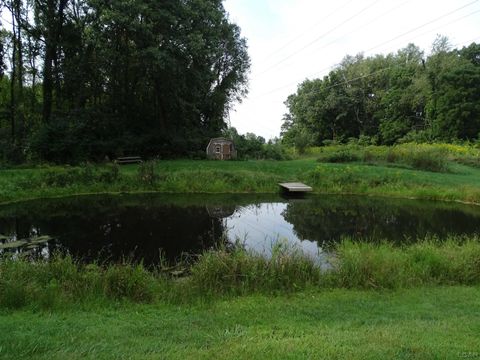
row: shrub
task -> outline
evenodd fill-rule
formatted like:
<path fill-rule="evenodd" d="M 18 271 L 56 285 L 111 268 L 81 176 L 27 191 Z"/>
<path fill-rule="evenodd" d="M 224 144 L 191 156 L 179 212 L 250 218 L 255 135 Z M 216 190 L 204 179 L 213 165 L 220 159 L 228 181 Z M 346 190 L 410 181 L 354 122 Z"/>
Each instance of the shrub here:
<path fill-rule="evenodd" d="M 114 163 L 115 164 L 110 164 L 106 166 L 105 170 L 101 171 L 98 177 L 98 180 L 102 182 L 111 183 L 117 182 L 120 178 L 120 169 L 118 164 Z"/>
<path fill-rule="evenodd" d="M 354 151 L 347 149 L 339 149 L 341 150 L 336 150 L 331 152 L 327 152 L 322 155 L 318 160 L 320 162 L 334 163 L 338 163 L 355 162 L 360 160 L 359 154 L 358 156 Z"/>
<path fill-rule="evenodd" d="M 158 177 L 155 171 L 155 162 L 151 161 L 147 161 L 140 164 L 138 168 L 138 177 L 141 183 L 151 186 L 152 186 L 157 182 L 158 178 Z"/>
<path fill-rule="evenodd" d="M 450 150 L 447 149 L 443 146 L 433 145 L 403 144 L 391 147 L 381 146 L 370 146 L 364 147 L 356 145 L 329 146 L 322 148 L 318 160 L 320 162 L 339 163 L 343 163 L 360 161 L 371 164 L 385 163 L 411 167 L 420 170 L 439 172 L 445 172 L 449 171 L 448 162 L 448 154 Z"/>
<path fill-rule="evenodd" d="M 447 161 L 444 154 L 440 153 L 437 151 L 429 149 L 423 149 L 412 152 L 405 161 L 415 169 L 431 171 L 436 172 L 444 172 L 448 171 Z"/>
<path fill-rule="evenodd" d="M 113 183 L 119 181 L 121 177 L 120 171 L 118 165 L 114 164 L 103 167 L 99 167 L 90 164 L 86 164 L 79 167 L 51 168 L 48 169 L 37 176 L 23 180 L 19 183 L 20 187 L 26 189 L 40 187 L 67 187 L 75 185 L 92 185 L 98 183 Z"/>
<path fill-rule="evenodd" d="M 109 267 L 105 274 L 104 282 L 105 292 L 107 296 L 117 300 L 128 299 L 137 302 L 151 302 L 154 298 L 156 281 L 152 274 L 147 271 L 142 265 L 133 266 L 133 265 L 126 264 L 124 265 L 116 265 Z"/>
<path fill-rule="evenodd" d="M 283 245 L 278 245 L 272 251 L 272 255 L 269 259 L 259 254 L 252 253 L 239 246 L 230 251 L 224 249 L 208 252 L 200 256 L 199 260 L 193 266 L 191 270 L 191 283 L 202 293 L 213 294 L 211 293 L 244 294 L 259 291 L 266 292 L 289 291 L 306 288 L 309 284 L 318 283 L 321 275 L 320 270 L 311 259 L 307 258 L 299 251 Z"/>

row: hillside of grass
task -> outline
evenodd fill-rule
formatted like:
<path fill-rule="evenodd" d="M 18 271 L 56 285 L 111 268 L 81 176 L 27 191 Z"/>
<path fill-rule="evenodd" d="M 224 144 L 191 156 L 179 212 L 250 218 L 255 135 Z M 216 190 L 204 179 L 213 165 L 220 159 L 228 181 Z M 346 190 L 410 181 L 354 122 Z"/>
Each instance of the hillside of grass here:
<path fill-rule="evenodd" d="M 479 150 L 472 146 L 438 144 L 434 145 L 416 145 L 408 144 L 394 147 L 364 147 L 344 145 L 309 149 L 307 153 L 292 160 L 273 161 L 269 160 L 232 161 L 228 162 L 197 160 L 160 160 L 137 165 L 118 166 L 111 164 L 97 165 L 87 164 L 75 167 L 65 166 L 43 166 L 0 170 L 0 203 L 27 199 L 98 193 L 150 192 L 181 193 L 278 193 L 278 182 L 293 181 L 305 182 L 313 187 L 315 193 L 342 194 L 358 194 L 442 200 L 451 200 L 475 203 L 480 203 L 480 181 Z"/>

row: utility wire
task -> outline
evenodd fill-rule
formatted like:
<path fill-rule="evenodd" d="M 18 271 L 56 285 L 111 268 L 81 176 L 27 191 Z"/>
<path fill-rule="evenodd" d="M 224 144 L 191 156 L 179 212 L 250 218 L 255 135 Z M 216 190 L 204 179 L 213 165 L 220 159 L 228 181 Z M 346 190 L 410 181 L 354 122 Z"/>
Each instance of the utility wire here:
<path fill-rule="evenodd" d="M 290 45 L 295 42 L 302 37 L 307 33 L 308 33 L 324 21 L 330 17 L 338 11 L 342 9 L 346 6 L 353 2 L 355 0 L 350 0 L 345 3 L 331 12 L 306 30 L 301 33 L 294 38 L 289 41 L 276 50 L 275 50 L 265 57 L 262 61 L 263 62 L 264 62 L 269 59 L 274 55 L 278 54 L 279 53 Z"/>
<path fill-rule="evenodd" d="M 367 50 L 364 52 L 368 52 L 382 46 L 398 39 L 417 30 L 429 25 L 455 13 L 472 5 L 478 2 L 480 0 L 475 0 L 471 2 L 445 14 L 426 23 L 408 31 L 397 36 L 390 40 L 386 41 Z"/>
<path fill-rule="evenodd" d="M 377 4 L 381 0 L 375 0 L 375 1 L 350 17 L 345 20 L 341 23 L 328 31 L 324 33 L 295 52 L 289 55 L 271 66 L 257 75 L 258 76 L 262 75 L 270 71 L 274 68 L 283 63 L 289 59 L 297 55 L 304 50 L 308 48 L 320 40 L 327 35 L 328 35 L 347 23 L 360 15 Z"/>
<path fill-rule="evenodd" d="M 378 1 L 374 2 L 342 23 L 314 40 L 305 46 L 281 60 L 264 71 L 258 74 L 257 76 L 260 76 L 268 72 L 279 65 L 283 63 L 287 60 L 298 54 L 319 40 L 324 36 L 329 34 L 338 28 L 342 26 L 347 22 L 359 15 L 377 3 Z M 419 26 L 373 47 L 364 52 L 368 52 L 372 50 L 394 41 L 406 35 L 415 31 L 438 21 L 459 11 L 472 5 L 478 2 L 480 0 L 475 0 L 451 11 L 446 13 L 441 16 Z"/>
<path fill-rule="evenodd" d="M 433 32 L 437 30 L 445 27 L 462 20 L 464 19 L 480 12 L 480 10 L 478 10 L 473 12 L 447 23 L 433 29 L 431 29 L 420 34 L 415 36 L 414 38 L 410 38 L 409 41 L 410 41 L 413 39 L 421 37 L 425 35 Z"/>
<path fill-rule="evenodd" d="M 442 16 L 402 34 L 391 39 L 387 41 L 373 47 L 367 50 L 367 52 L 391 42 L 392 42 L 405 35 L 411 33 L 415 31 L 439 20 L 479 1 L 480 0 L 476 0 L 447 14 L 442 15 Z M 448 23 L 433 29 L 427 31 L 410 39 L 411 40 L 422 36 L 428 33 L 430 33 L 439 29 L 457 22 L 480 12 L 480 9 L 456 19 Z M 274 89 L 268 92 L 259 95 L 256 99 L 266 96 L 284 89 L 291 86 L 295 84 L 299 84 L 299 81 L 295 81 L 290 83 Z M 305 79 L 316 76 L 322 73 L 327 70 L 332 69 L 342 64 L 338 63 L 322 69 L 314 74 L 309 75 L 305 77 Z"/>
<path fill-rule="evenodd" d="M 323 49 L 333 44 L 339 40 L 344 38 L 349 35 L 365 27 L 382 18 L 386 15 L 408 3 L 413 0 L 408 0 L 388 10 L 380 15 L 347 33 L 346 33 L 340 37 L 335 39 L 321 47 L 316 49 L 315 52 L 317 52 L 321 49 Z M 279 91 L 291 86 L 291 85 L 298 84 L 298 80 L 287 84 L 275 89 L 262 94 L 257 97 L 263 97 L 275 92 Z M 326 70 L 330 70 L 341 64 L 339 63 L 326 67 L 318 71 L 314 74 L 309 75 L 305 78 L 314 77 L 324 73 Z"/>
<path fill-rule="evenodd" d="M 413 0 L 408 0 L 386 11 L 372 19 L 348 32 L 339 37 L 320 47 L 313 50 L 314 54 L 315 53 L 322 49 L 324 49 L 340 40 L 345 38 L 350 35 L 357 32 L 357 31 L 366 27 L 367 27 L 380 19 L 382 19 L 387 15 L 408 3 L 412 1 Z"/>
<path fill-rule="evenodd" d="M 356 81 L 371 77 L 372 76 L 376 75 L 390 69 L 401 67 L 400 65 L 392 65 L 394 66 L 389 66 L 378 70 L 368 74 L 359 76 L 351 79 L 348 79 L 342 82 L 330 85 L 321 89 L 322 91 L 341 86 L 346 85 L 348 85 Z M 310 96 L 315 94 L 319 92 L 319 90 L 314 90 L 310 92 L 309 92 L 308 96 Z M 478 37 L 471 40 L 468 40 L 467 43 L 469 43 L 478 39 L 480 39 L 480 37 Z M 456 44 L 453 46 L 457 46 L 464 43 L 464 42 Z"/>

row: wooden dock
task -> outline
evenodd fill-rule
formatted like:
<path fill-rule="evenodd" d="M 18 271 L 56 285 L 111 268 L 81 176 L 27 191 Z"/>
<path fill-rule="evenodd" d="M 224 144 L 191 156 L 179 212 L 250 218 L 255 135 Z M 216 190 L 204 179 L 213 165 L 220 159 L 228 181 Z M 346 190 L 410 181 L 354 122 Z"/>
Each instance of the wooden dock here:
<path fill-rule="evenodd" d="M 279 185 L 283 191 L 290 193 L 304 193 L 313 191 L 312 187 L 309 186 L 302 183 L 295 182 L 297 183 L 279 183 Z"/>

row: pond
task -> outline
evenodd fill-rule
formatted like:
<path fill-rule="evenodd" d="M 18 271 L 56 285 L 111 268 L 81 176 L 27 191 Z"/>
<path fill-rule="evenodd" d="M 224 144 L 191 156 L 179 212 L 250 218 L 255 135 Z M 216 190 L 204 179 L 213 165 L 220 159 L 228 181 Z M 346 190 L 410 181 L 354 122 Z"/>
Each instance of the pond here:
<path fill-rule="evenodd" d="M 480 232 L 480 207 L 449 203 L 348 196 L 309 196 L 304 199 L 285 199 L 276 195 L 150 195 L 92 196 L 24 202 L 0 207 L 0 252 L 27 252 L 47 258 L 56 252 L 67 253 L 86 262 L 116 262 L 126 259 L 137 261 L 143 260 L 146 265 L 156 264 L 162 256 L 170 262 L 176 261 L 184 254 L 194 255 L 223 243 L 231 244 L 240 241 L 246 248 L 268 255 L 277 242 L 281 242 L 300 248 L 309 256 L 318 259 L 330 245 L 346 237 L 371 241 L 387 240 L 398 244 L 415 241 L 428 235 L 434 235 L 443 240 L 449 234 L 475 234 Z M 17 248 L 11 246 L 20 240 L 43 235 L 49 236 L 54 240 Z"/>

